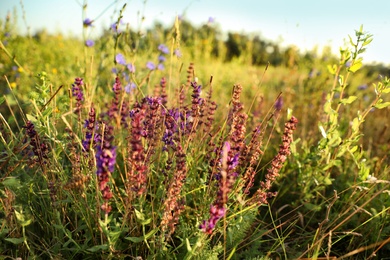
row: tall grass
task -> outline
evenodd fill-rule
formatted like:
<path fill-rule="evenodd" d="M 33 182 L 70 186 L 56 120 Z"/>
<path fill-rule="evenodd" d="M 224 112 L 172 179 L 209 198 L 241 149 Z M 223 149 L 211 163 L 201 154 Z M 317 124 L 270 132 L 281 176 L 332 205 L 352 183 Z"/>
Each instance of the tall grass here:
<path fill-rule="evenodd" d="M 340 59 L 334 64 L 319 59 L 308 65 L 295 61 L 280 67 L 244 65 L 238 61 L 225 63 L 211 57 L 202 57 L 197 46 L 187 47 L 181 41 L 181 22 L 177 19 L 167 35 L 157 40 L 125 32 L 121 24 L 122 11 L 110 30 L 92 44 L 85 45 L 91 21 L 84 19 L 84 41 L 40 34 L 44 39 L 5 35 L 10 29 L 7 20 L 1 31 L 2 96 L 1 101 L 0 211 L 2 215 L 0 230 L 0 251 L 3 258 L 106 259 L 231 259 L 358 258 L 363 259 L 385 257 L 389 252 L 389 181 L 388 134 L 385 128 L 389 113 L 390 80 L 385 76 L 378 78 L 359 76 L 359 72 L 364 70 L 361 56 L 373 38 L 361 28 L 351 38 L 350 45 L 340 50 Z M 33 48 L 31 55 L 25 55 L 24 50 Z"/>

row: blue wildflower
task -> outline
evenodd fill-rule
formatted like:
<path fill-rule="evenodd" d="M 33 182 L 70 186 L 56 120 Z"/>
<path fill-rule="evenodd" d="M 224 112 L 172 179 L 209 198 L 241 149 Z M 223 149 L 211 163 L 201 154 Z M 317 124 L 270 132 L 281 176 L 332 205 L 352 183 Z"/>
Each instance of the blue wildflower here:
<path fill-rule="evenodd" d="M 161 71 L 165 69 L 165 66 L 161 63 L 159 63 L 157 67 L 157 69 Z"/>
<path fill-rule="evenodd" d="M 132 64 L 132 63 L 128 63 L 130 64 L 127 64 L 127 67 L 130 72 L 131 73 L 135 73 L 135 69 L 136 71 L 135 67 L 136 66 Z"/>
<path fill-rule="evenodd" d="M 123 55 L 119 53 L 120 54 L 117 54 L 115 59 L 117 63 L 122 65 L 126 65 L 126 61 L 124 56 Z"/>
<path fill-rule="evenodd" d="M 167 46 L 163 44 L 161 44 L 158 46 L 158 50 L 162 52 L 161 53 L 165 54 L 169 54 L 169 50 Z"/>
<path fill-rule="evenodd" d="M 94 46 L 95 42 L 92 40 L 89 39 L 85 41 L 85 45 L 88 47 L 90 47 Z"/>
<path fill-rule="evenodd" d="M 276 101 L 274 105 L 275 109 L 279 111 L 280 110 L 282 109 L 283 105 L 283 100 L 281 96 L 276 100 Z"/>
<path fill-rule="evenodd" d="M 158 58 L 159 62 L 163 62 L 166 61 L 166 57 L 162 55 L 161 54 Z"/>
<path fill-rule="evenodd" d="M 94 21 L 88 18 L 86 18 L 83 22 L 83 26 L 86 27 L 91 27 L 93 22 Z"/>
<path fill-rule="evenodd" d="M 179 49 L 175 49 L 174 52 L 174 56 L 175 54 L 178 58 L 182 57 L 182 54 L 180 50 Z"/>
<path fill-rule="evenodd" d="M 155 64 L 153 62 L 149 61 L 148 61 L 146 65 L 146 67 L 150 70 L 155 70 L 156 68 Z"/>
<path fill-rule="evenodd" d="M 124 87 L 126 88 L 124 88 L 126 93 L 130 94 L 132 91 L 132 90 L 136 88 L 136 84 L 133 82 L 131 82 Z"/>

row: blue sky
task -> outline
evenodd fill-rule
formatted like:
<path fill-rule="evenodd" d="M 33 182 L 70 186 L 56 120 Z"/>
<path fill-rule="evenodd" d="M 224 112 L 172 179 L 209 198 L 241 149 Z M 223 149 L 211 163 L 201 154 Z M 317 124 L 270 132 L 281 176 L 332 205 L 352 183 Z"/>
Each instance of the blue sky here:
<path fill-rule="evenodd" d="M 363 57 L 365 61 L 371 62 L 376 61 L 390 64 L 390 17 L 388 13 L 390 9 L 390 1 L 386 0 L 369 1 L 355 0 L 236 0 L 146 0 L 126 0 L 88 0 L 86 12 L 88 18 L 94 19 L 98 18 L 95 23 L 95 31 L 93 35 L 98 36 L 102 26 L 108 27 L 111 22 L 116 19 L 120 8 L 127 2 L 123 20 L 135 29 L 139 27 L 139 13 L 143 14 L 145 18 L 142 28 L 148 27 L 156 20 L 171 25 L 175 16 L 185 14 L 186 18 L 196 25 L 207 23 L 209 17 L 213 17 L 224 32 L 230 31 L 250 33 L 258 33 L 266 39 L 281 42 L 284 46 L 294 44 L 303 50 L 312 48 L 316 45 L 320 46 L 331 45 L 335 51 L 344 44 L 344 40 L 363 24 L 364 30 L 374 35 L 374 40 Z M 27 23 L 31 28 L 31 32 L 46 27 L 51 33 L 60 31 L 66 34 L 81 35 L 82 27 L 82 7 L 83 0 L 23 0 Z M 19 15 L 18 26 L 21 31 L 27 31 L 22 19 L 22 12 L 20 1 L 6 0 L 0 0 L 0 17 L 4 19 L 8 11 L 12 11 L 15 7 Z M 106 9 L 103 15 L 97 18 Z"/>

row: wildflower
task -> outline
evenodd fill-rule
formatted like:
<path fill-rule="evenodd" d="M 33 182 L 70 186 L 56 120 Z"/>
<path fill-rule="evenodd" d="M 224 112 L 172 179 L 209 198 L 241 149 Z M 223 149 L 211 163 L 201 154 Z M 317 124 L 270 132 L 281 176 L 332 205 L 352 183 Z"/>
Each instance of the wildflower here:
<path fill-rule="evenodd" d="M 166 61 L 166 57 L 162 55 L 161 54 L 158 58 L 159 63 L 160 62 L 162 62 Z"/>
<path fill-rule="evenodd" d="M 255 195 L 256 201 L 260 204 L 266 204 L 268 198 L 276 196 L 276 194 L 272 192 L 268 192 L 272 184 L 276 179 L 279 175 L 279 173 L 283 165 L 286 160 L 288 155 L 291 153 L 290 148 L 291 143 L 293 139 L 293 132 L 296 128 L 298 121 L 293 115 L 291 118 L 285 125 L 284 133 L 282 139 L 282 146 L 281 144 L 278 153 L 271 162 L 271 167 L 267 171 L 267 173 L 265 177 L 265 181 L 261 181 L 260 184 L 261 188 L 257 190 Z"/>
<path fill-rule="evenodd" d="M 280 111 L 282 109 L 283 105 L 283 100 L 281 96 L 276 100 L 276 101 L 274 105 L 275 109 L 278 111 Z"/>
<path fill-rule="evenodd" d="M 83 22 L 83 26 L 86 27 L 92 27 L 93 20 L 92 20 L 88 18 L 86 18 Z"/>
<path fill-rule="evenodd" d="M 122 65 L 126 65 L 125 57 L 121 54 L 120 53 L 116 55 L 115 59 L 117 63 Z"/>
<path fill-rule="evenodd" d="M 115 74 L 119 73 L 118 72 L 117 67 L 116 69 L 115 67 L 111 69 L 111 72 Z"/>
<path fill-rule="evenodd" d="M 164 65 L 161 63 L 159 63 L 157 67 L 157 69 L 161 71 L 165 69 Z"/>
<path fill-rule="evenodd" d="M 220 163 L 222 167 L 218 176 L 218 188 L 217 197 L 213 204 L 210 207 L 209 214 L 210 212 L 210 219 L 203 221 L 199 227 L 204 233 L 211 234 L 218 220 L 222 218 L 226 213 L 226 209 L 225 205 L 228 200 L 228 195 L 230 192 L 238 175 L 235 171 L 235 169 L 238 165 L 239 154 L 232 150 L 229 142 L 225 142 L 222 149 Z"/>
<path fill-rule="evenodd" d="M 131 124 L 130 133 L 131 138 L 129 138 L 129 147 L 130 149 L 128 157 L 129 170 L 127 176 L 128 182 L 129 180 L 128 192 L 133 192 L 140 196 L 146 192 L 147 180 L 147 164 L 145 164 L 145 153 L 144 146 L 142 140 L 145 135 L 144 126 L 145 115 L 147 104 L 146 102 L 142 102 L 142 104 L 139 104 L 138 101 L 130 112 Z"/>
<path fill-rule="evenodd" d="M 16 82 L 11 82 L 10 85 L 11 88 L 15 88 L 17 86 Z"/>
<path fill-rule="evenodd" d="M 358 90 L 363 90 L 367 89 L 368 85 L 367 84 L 363 84 L 363 85 L 358 86 Z"/>
<path fill-rule="evenodd" d="M 163 233 L 169 226 L 169 235 L 173 234 L 175 230 L 175 225 L 178 223 L 180 214 L 184 209 L 184 204 L 182 200 L 180 200 L 182 187 L 184 183 L 187 174 L 186 159 L 186 155 L 182 148 L 180 143 L 177 148 L 176 157 L 176 170 L 170 183 L 167 190 L 167 198 L 164 202 L 164 211 L 161 223 Z"/>
<path fill-rule="evenodd" d="M 161 53 L 165 54 L 169 54 L 169 50 L 167 46 L 163 44 L 161 44 L 158 46 L 158 50 L 162 52 Z"/>
<path fill-rule="evenodd" d="M 85 41 L 85 45 L 88 47 L 90 47 L 94 46 L 95 42 L 93 40 L 89 39 Z"/>
<path fill-rule="evenodd" d="M 113 137 L 113 127 L 109 125 L 106 125 L 102 134 L 100 144 L 97 144 L 96 149 L 96 156 L 95 154 L 96 159 L 97 171 L 96 173 L 98 177 L 99 186 L 99 190 L 101 191 L 104 202 L 101 208 L 107 214 L 112 210 L 111 206 L 107 203 L 113 196 L 109 186 L 107 184 L 109 180 L 109 176 L 114 172 L 116 160 L 116 147 L 112 145 Z"/>
<path fill-rule="evenodd" d="M 83 146 L 83 150 L 86 152 L 88 152 L 90 151 L 91 143 L 92 145 L 94 144 L 93 139 L 93 133 L 95 128 L 96 114 L 95 109 L 91 106 L 88 119 L 85 122 L 84 126 L 86 129 L 85 138 L 82 142 Z"/>
<path fill-rule="evenodd" d="M 166 84 L 166 79 L 163 77 L 160 82 L 161 91 L 161 95 L 160 95 L 162 100 L 162 102 L 161 100 L 163 106 L 166 106 L 167 102 Z"/>
<path fill-rule="evenodd" d="M 120 105 L 120 98 L 122 87 L 119 77 L 116 77 L 115 82 L 113 85 L 112 89 L 115 95 L 112 100 L 107 114 L 109 117 L 111 119 L 119 115 L 118 114 L 118 113 Z"/>
<path fill-rule="evenodd" d="M 11 35 L 11 33 L 10 32 L 6 32 L 5 34 L 4 32 L 4 37 L 10 37 Z"/>
<path fill-rule="evenodd" d="M 30 139 L 30 144 L 32 148 L 34 155 L 38 156 L 38 160 L 42 165 L 48 158 L 49 148 L 47 144 L 43 141 L 40 138 L 40 137 L 36 131 L 34 125 L 31 121 L 27 121 L 25 126 L 26 132 Z"/>
<path fill-rule="evenodd" d="M 122 32 L 118 27 L 120 26 L 118 25 L 123 25 L 124 23 L 122 19 L 120 19 L 119 23 L 116 23 L 116 22 L 112 24 L 111 25 L 110 27 L 113 32 L 118 33 L 118 34 Z"/>
<path fill-rule="evenodd" d="M 124 89 L 126 93 L 130 94 L 132 91 L 132 90 L 136 88 L 136 84 L 134 82 L 130 82 L 130 83 L 126 85 Z"/>
<path fill-rule="evenodd" d="M 352 64 L 352 61 L 347 61 L 345 64 L 346 69 L 347 68 L 350 68 Z"/>
<path fill-rule="evenodd" d="M 75 78 L 75 81 L 73 85 L 72 83 L 72 94 L 75 98 L 76 96 L 76 106 L 75 113 L 80 112 L 82 106 L 82 102 L 84 99 L 83 90 L 82 92 L 83 79 L 81 78 Z"/>
<path fill-rule="evenodd" d="M 136 71 L 135 66 L 136 65 L 131 64 L 133 63 L 128 63 L 130 64 L 127 64 L 127 67 L 130 73 L 135 73 L 135 69 Z"/>
<path fill-rule="evenodd" d="M 182 56 L 182 54 L 180 50 L 179 49 L 175 49 L 174 51 L 174 55 L 179 58 L 183 57 Z"/>
<path fill-rule="evenodd" d="M 150 61 L 148 61 L 146 65 L 146 66 L 150 71 L 151 69 L 151 71 L 156 69 L 156 67 L 154 63 Z"/>
<path fill-rule="evenodd" d="M 213 17 L 209 17 L 208 20 L 208 24 L 211 24 L 215 22 L 215 18 Z"/>

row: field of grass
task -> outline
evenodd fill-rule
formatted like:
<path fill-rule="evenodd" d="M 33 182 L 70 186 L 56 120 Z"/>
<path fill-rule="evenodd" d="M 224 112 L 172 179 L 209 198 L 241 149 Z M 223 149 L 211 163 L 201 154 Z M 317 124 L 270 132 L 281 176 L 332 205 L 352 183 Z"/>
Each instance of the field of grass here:
<path fill-rule="evenodd" d="M 390 259 L 390 130 L 390 88 L 389 69 L 383 66 L 367 66 L 361 58 L 374 37 L 361 28 L 351 32 L 350 46 L 342 47 L 338 58 L 326 52 L 319 56 L 312 53 L 301 54 L 296 48 L 281 49 L 277 45 L 239 34 L 230 34 L 226 40 L 221 39 L 219 30 L 210 23 L 197 28 L 186 21 L 177 19 L 170 29 L 157 25 L 143 34 L 125 27 L 119 19 L 97 39 L 88 39 L 92 21 L 85 19 L 83 38 L 73 38 L 41 32 L 23 36 L 18 33 L 11 15 L 0 23 L 0 259 Z"/>

